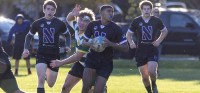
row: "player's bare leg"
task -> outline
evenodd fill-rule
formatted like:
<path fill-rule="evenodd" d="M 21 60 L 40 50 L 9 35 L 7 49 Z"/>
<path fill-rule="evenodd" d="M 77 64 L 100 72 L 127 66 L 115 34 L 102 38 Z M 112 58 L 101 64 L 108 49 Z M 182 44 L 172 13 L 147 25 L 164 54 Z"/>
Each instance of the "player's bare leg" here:
<path fill-rule="evenodd" d="M 82 79 L 77 77 L 76 77 L 72 75 L 68 74 L 65 80 L 65 82 L 63 86 L 62 91 L 61 93 L 70 93 L 71 89 Z"/>
<path fill-rule="evenodd" d="M 19 61 L 19 59 L 16 59 L 15 62 L 15 71 L 14 75 L 16 75 L 17 77 L 18 73 Z"/>
<path fill-rule="evenodd" d="M 46 75 L 47 65 L 43 63 L 38 63 L 37 65 L 36 63 L 36 68 L 38 79 L 37 93 L 44 93 L 45 92 L 44 87 L 45 79 Z"/>
<path fill-rule="evenodd" d="M 46 80 L 49 87 L 53 87 L 55 83 L 57 78 L 58 72 L 52 71 L 51 69 L 47 68 L 46 73 Z"/>
<path fill-rule="evenodd" d="M 88 93 L 91 88 L 94 78 L 95 80 L 96 74 L 96 70 L 94 69 L 89 68 L 85 68 L 83 74 L 83 82 L 82 93 Z"/>
<path fill-rule="evenodd" d="M 30 59 L 26 59 L 26 63 L 28 74 L 28 75 L 32 74 L 31 71 L 30 67 L 31 67 L 30 63 Z"/>
<path fill-rule="evenodd" d="M 94 93 L 103 93 L 104 92 L 104 88 L 106 84 L 107 80 L 107 79 L 101 76 L 98 76 L 96 79 L 94 90 Z"/>
<path fill-rule="evenodd" d="M 148 62 L 148 71 L 151 81 L 152 85 L 152 89 L 153 93 L 158 93 L 156 82 L 157 76 L 157 71 L 158 63 L 153 61 L 149 61 L 151 62 Z"/>
<path fill-rule="evenodd" d="M 140 75 L 141 73 L 143 83 L 148 93 L 152 93 L 151 90 L 151 88 L 149 78 L 148 68 L 147 64 L 144 65 L 139 67 Z"/>

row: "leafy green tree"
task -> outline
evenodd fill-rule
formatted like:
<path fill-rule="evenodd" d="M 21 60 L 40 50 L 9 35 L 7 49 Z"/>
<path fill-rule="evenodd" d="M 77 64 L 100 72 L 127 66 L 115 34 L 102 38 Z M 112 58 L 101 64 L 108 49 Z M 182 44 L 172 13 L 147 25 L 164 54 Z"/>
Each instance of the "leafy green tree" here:
<path fill-rule="evenodd" d="M 138 5 L 139 7 L 139 2 L 142 0 L 129 0 L 130 5 L 131 5 L 129 9 L 128 10 L 128 15 L 126 17 L 127 20 L 131 20 L 140 14 L 140 11 Z"/>
<path fill-rule="evenodd" d="M 139 3 L 144 0 L 129 0 L 129 2 L 131 5 L 131 6 L 128 11 L 128 15 L 126 17 L 127 20 L 131 20 L 137 16 L 139 16 L 141 13 L 139 7 Z M 158 0 L 148 0 L 151 1 L 153 3 L 157 1 Z"/>
<path fill-rule="evenodd" d="M 13 10 L 13 8 L 9 6 L 12 6 L 12 0 L 0 0 L 0 15 L 2 15 L 8 17 L 9 17 L 9 14 L 10 16 Z"/>

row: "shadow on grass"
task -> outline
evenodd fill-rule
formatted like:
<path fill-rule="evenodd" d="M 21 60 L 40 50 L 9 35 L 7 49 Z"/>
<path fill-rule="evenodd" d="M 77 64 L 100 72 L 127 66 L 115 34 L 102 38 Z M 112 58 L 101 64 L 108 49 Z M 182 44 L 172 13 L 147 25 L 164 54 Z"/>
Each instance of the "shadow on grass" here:
<path fill-rule="evenodd" d="M 159 64 L 159 71 L 161 75 L 161 76 L 158 77 L 158 79 L 170 79 L 178 81 L 199 81 L 200 84 L 200 62 L 198 61 L 173 61 L 169 62 L 161 61 Z M 136 66 L 136 62 L 132 60 L 115 60 L 114 63 L 114 68 L 112 74 L 114 76 L 121 76 L 136 75 L 140 75 L 140 74 L 137 67 Z"/>
<path fill-rule="evenodd" d="M 189 81 L 196 80 L 200 82 L 200 61 L 173 61 L 169 60 L 171 61 L 163 61 L 159 62 L 159 69 L 161 76 L 157 77 L 160 79 L 169 79 L 181 81 Z M 133 60 L 114 60 L 114 68 L 112 74 L 114 76 L 121 76 L 136 75 L 140 75 L 137 67 L 136 66 L 136 62 Z M 31 67 L 34 68 L 35 68 L 35 58 L 31 59 Z M 71 65 L 65 65 L 60 68 L 71 68 L 73 64 L 69 64 Z M 20 67 L 25 67 L 26 69 L 26 65 L 25 62 L 20 62 Z M 21 76 L 16 76 L 19 77 L 24 77 L 29 75 L 19 75 Z M 14 62 L 12 59 L 12 68 L 14 68 Z"/>
<path fill-rule="evenodd" d="M 25 77 L 30 76 L 28 74 L 26 75 L 15 75 L 15 77 Z"/>

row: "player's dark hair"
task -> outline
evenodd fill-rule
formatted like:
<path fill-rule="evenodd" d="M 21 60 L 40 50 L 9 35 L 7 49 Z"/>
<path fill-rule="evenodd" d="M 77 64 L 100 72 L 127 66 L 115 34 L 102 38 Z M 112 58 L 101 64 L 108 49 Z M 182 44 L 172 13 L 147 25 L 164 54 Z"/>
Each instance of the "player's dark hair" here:
<path fill-rule="evenodd" d="M 106 9 L 108 8 L 112 8 L 114 11 L 114 8 L 110 5 L 102 5 L 100 8 L 99 12 L 101 12 Z"/>
<path fill-rule="evenodd" d="M 95 15 L 93 11 L 91 9 L 85 8 L 85 9 L 80 11 L 79 13 L 79 17 L 89 16 L 87 17 L 89 17 L 91 21 L 95 20 Z"/>
<path fill-rule="evenodd" d="M 52 6 L 56 9 L 57 9 L 57 5 L 54 0 L 45 0 L 43 5 L 43 9 L 45 9 L 47 5 L 51 5 Z"/>
<path fill-rule="evenodd" d="M 153 5 L 151 1 L 145 0 L 143 1 L 142 1 L 139 3 L 139 7 L 141 11 L 143 7 L 145 5 L 150 6 L 151 10 L 153 7 Z"/>

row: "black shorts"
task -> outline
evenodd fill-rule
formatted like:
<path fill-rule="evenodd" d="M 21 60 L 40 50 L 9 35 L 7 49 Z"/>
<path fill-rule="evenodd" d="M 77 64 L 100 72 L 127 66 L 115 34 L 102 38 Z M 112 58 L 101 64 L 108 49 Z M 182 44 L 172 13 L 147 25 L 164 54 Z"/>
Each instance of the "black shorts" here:
<path fill-rule="evenodd" d="M 59 68 L 60 67 L 53 68 L 50 66 L 51 60 L 53 60 L 60 59 L 59 55 L 45 55 L 37 54 L 36 59 L 36 64 L 40 63 L 44 63 L 48 65 L 46 66 L 53 71 L 58 72 Z"/>
<path fill-rule="evenodd" d="M 82 78 L 83 76 L 84 67 L 81 63 L 77 62 L 73 64 L 73 66 L 69 72 L 69 74 L 79 78 Z"/>
<path fill-rule="evenodd" d="M 97 59 L 88 57 L 86 57 L 86 61 L 85 62 L 86 68 L 91 68 L 96 70 L 97 76 L 101 76 L 107 79 L 108 79 L 111 73 L 112 73 L 113 67 L 113 63 L 112 59 L 107 59 L 109 60 L 103 59 L 99 59 L 99 61 L 97 57 Z"/>
<path fill-rule="evenodd" d="M 19 46 L 15 46 L 13 52 L 13 59 L 17 59 L 18 60 L 22 58 L 23 49 L 25 48 Z M 30 56 L 26 57 L 28 58 L 23 58 L 26 59 L 30 59 Z"/>
<path fill-rule="evenodd" d="M 158 48 L 154 46 L 152 45 L 154 44 L 139 44 L 137 49 L 136 50 L 136 56 L 135 56 L 137 64 L 137 67 L 143 66 L 143 65 L 147 64 L 148 61 L 153 61 L 158 62 L 159 58 L 158 52 Z"/>

